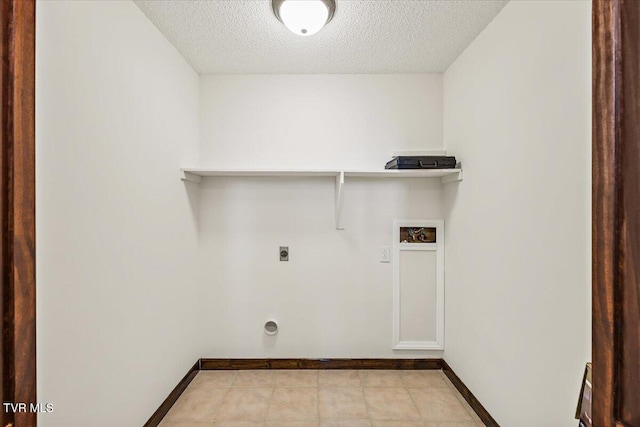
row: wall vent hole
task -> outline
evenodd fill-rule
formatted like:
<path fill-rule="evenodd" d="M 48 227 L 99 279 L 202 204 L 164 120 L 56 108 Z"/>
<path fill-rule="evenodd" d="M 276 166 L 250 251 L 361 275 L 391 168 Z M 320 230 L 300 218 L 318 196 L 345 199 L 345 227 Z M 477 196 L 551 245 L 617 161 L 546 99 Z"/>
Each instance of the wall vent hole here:
<path fill-rule="evenodd" d="M 274 320 L 270 320 L 265 323 L 264 328 L 266 334 L 269 335 L 275 335 L 278 331 L 278 325 L 276 321 Z"/>

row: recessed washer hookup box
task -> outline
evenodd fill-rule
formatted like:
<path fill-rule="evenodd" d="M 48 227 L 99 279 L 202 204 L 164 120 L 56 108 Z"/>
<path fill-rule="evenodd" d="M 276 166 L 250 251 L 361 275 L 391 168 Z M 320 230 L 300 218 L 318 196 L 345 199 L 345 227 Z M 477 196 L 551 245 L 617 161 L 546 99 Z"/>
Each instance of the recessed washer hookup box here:
<path fill-rule="evenodd" d="M 385 169 L 444 169 L 455 168 L 457 164 L 455 156 L 398 156 L 395 157 L 385 165 Z"/>

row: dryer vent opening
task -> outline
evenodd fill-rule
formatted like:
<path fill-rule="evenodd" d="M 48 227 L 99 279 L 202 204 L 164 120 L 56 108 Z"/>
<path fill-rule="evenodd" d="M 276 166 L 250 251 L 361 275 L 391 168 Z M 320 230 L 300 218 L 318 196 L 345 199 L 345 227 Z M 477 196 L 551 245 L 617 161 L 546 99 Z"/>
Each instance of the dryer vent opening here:
<path fill-rule="evenodd" d="M 264 330 L 267 335 L 273 335 L 277 334 L 279 328 L 278 325 L 277 321 L 273 320 L 268 320 L 265 324 L 264 326 Z"/>

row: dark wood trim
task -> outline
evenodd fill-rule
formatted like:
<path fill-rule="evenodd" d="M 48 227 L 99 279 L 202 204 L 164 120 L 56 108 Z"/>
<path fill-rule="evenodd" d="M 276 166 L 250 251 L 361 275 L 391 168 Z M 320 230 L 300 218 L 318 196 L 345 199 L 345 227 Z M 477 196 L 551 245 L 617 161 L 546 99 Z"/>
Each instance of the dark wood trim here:
<path fill-rule="evenodd" d="M 2 63 L 0 72 L 2 129 L 0 144 L 1 157 L 0 168 L 0 215 L 2 225 L 0 267 L 2 282 L 0 294 L 2 315 L 2 342 L 1 361 L 2 377 L 1 398 L 3 402 L 36 404 L 36 331 L 35 314 L 36 308 L 35 289 L 35 6 L 35 0 L 2 0 L 0 7 L 0 18 L 2 25 L 0 44 Z M 2 425 L 19 427 L 36 426 L 37 414 L 29 411 L 13 413 L 2 410 Z"/>
<path fill-rule="evenodd" d="M 640 421 L 640 234 L 640 198 L 637 193 L 640 186 L 640 41 L 640 3 L 636 0 L 593 0 L 592 5 L 592 80 L 593 98 L 592 133 L 593 137 L 592 190 L 592 324 L 593 426 L 604 427 L 638 426 Z"/>
<path fill-rule="evenodd" d="M 616 385 L 616 421 L 619 426 L 640 426 L 640 195 L 638 191 L 640 187 L 640 0 L 623 0 L 620 9 L 620 23 L 621 45 L 620 67 L 621 78 L 620 93 L 622 98 L 618 100 L 620 118 L 619 139 L 616 149 L 616 165 L 619 178 L 617 206 L 618 238 L 618 271 L 616 295 L 616 341 L 615 346 L 616 376 L 614 381 Z"/>
<path fill-rule="evenodd" d="M 449 365 L 444 360 L 442 361 L 443 367 L 443 371 L 445 374 L 471 407 L 476 413 L 487 427 L 499 427 L 499 425 L 480 402 L 466 386 Z"/>
<path fill-rule="evenodd" d="M 201 359 L 201 370 L 208 370 L 241 369 L 389 369 L 396 370 L 419 369 L 431 369 L 435 370 L 442 369 L 443 359 Z"/>
<path fill-rule="evenodd" d="M 613 284 L 615 280 L 615 257 L 616 237 L 614 231 L 617 225 L 615 218 L 615 156 L 614 145 L 607 142 L 614 140 L 617 126 L 616 83 L 615 49 L 619 38 L 619 26 L 615 18 L 618 14 L 619 2 L 615 0 L 593 0 L 592 5 L 592 59 L 593 63 L 592 86 L 593 105 L 592 126 L 593 147 L 592 152 L 592 296 L 592 317 L 593 407 L 594 426 L 612 427 L 613 414 L 614 372 L 613 350 L 614 342 L 614 305 Z"/>
<path fill-rule="evenodd" d="M 165 416 L 194 378 L 200 370 L 200 360 L 198 360 L 191 368 L 178 384 L 171 392 L 156 411 L 144 425 L 144 427 L 157 427 Z"/>

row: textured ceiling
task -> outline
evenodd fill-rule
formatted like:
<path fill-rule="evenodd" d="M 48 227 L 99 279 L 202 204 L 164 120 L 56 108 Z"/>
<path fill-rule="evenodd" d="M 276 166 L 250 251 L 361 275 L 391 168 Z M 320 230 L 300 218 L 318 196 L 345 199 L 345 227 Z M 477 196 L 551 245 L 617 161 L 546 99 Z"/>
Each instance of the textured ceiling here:
<path fill-rule="evenodd" d="M 277 20 L 272 12 L 270 0 L 228 0 L 206 1 L 164 0 L 134 0 L 139 7 L 196 70 L 201 74 L 220 73 L 406 73 L 443 72 L 462 52 L 506 4 L 507 0 L 423 0 L 419 1 L 391 0 L 337 0 L 337 9 L 333 20 L 322 30 L 313 36 L 301 37 L 290 32 Z"/>

